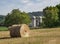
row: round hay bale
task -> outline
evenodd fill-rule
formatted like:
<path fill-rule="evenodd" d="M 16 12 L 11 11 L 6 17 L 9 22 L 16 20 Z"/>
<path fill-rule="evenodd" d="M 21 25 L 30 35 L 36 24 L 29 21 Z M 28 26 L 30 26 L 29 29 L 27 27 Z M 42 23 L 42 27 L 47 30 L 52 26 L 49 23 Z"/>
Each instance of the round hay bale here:
<path fill-rule="evenodd" d="M 13 37 L 29 37 L 29 30 L 30 32 L 28 25 L 24 24 L 20 24 L 22 25 L 13 25 L 9 27 L 10 32 L 10 36 Z"/>
<path fill-rule="evenodd" d="M 23 24 L 22 23 L 20 30 L 21 37 L 29 37 L 29 34 L 30 30 L 28 26 L 29 25 Z"/>

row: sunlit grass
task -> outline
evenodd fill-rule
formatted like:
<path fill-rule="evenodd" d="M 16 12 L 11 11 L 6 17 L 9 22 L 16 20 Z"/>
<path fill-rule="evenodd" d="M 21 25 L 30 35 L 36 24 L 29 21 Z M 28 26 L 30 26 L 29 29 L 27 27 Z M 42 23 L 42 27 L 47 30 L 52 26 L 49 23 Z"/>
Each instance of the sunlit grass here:
<path fill-rule="evenodd" d="M 25 38 L 27 37 L 24 38 L 19 38 L 21 37 L 15 38 L 11 38 L 9 32 L 10 31 L 1 31 L 0 34 L 0 44 L 60 44 L 60 28 L 52 28 L 48 29 L 39 29 L 31 30 L 30 33 L 30 37 Z"/>

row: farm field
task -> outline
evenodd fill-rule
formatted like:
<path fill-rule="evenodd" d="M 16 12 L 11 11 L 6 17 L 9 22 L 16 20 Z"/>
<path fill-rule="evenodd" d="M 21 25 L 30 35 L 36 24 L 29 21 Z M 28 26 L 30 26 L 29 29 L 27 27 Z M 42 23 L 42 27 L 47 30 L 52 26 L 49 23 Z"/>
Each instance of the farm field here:
<path fill-rule="evenodd" d="M 49 28 L 47 29 L 36 29 L 30 30 L 30 37 L 25 38 L 27 37 L 21 38 L 11 38 L 9 34 L 9 31 L 0 31 L 0 44 L 60 44 L 60 28 Z"/>

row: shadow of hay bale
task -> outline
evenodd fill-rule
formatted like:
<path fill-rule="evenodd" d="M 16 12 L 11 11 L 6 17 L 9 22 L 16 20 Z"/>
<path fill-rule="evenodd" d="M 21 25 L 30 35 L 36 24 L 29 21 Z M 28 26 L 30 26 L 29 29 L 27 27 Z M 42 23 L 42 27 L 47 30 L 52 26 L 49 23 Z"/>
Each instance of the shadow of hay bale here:
<path fill-rule="evenodd" d="M 19 38 L 21 37 L 1 37 L 0 40 L 5 39 L 10 39 Z"/>

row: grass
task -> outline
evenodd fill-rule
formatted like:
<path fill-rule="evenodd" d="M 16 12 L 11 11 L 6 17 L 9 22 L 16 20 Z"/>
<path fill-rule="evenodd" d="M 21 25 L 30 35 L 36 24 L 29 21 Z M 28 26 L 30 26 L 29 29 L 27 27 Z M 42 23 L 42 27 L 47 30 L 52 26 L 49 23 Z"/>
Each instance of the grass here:
<path fill-rule="evenodd" d="M 42 29 L 30 30 L 30 37 L 26 38 L 11 38 L 9 32 L 10 31 L 0 31 L 0 44 L 60 44 L 60 28 L 50 28 L 46 29 Z"/>
<path fill-rule="evenodd" d="M 6 27 L 0 26 L 0 31 L 7 31 L 9 29 Z"/>

